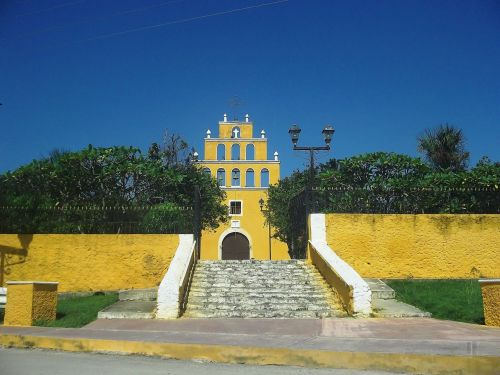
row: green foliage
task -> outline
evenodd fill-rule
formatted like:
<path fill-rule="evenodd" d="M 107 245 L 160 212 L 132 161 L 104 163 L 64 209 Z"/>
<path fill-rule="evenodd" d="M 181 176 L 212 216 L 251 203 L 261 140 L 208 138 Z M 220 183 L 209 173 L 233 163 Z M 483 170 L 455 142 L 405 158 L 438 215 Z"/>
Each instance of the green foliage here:
<path fill-rule="evenodd" d="M 0 206 L 28 207 L 23 210 L 4 209 L 0 218 L 0 230 L 21 233 L 111 233 L 148 230 L 159 233 L 184 225 L 183 231 L 189 230 L 185 225 L 193 225 L 194 187 L 199 185 L 203 204 L 201 212 L 202 228 L 216 228 L 220 222 L 226 220 L 227 210 L 223 203 L 224 193 L 218 186 L 215 180 L 202 173 L 198 167 L 190 163 L 188 158 L 178 161 L 178 154 L 170 146 L 167 154 L 153 145 L 145 158 L 137 147 L 120 147 L 96 148 L 90 145 L 86 149 L 76 152 L 55 152 L 49 157 L 34 161 L 13 171 L 0 175 Z M 158 206 L 157 211 L 161 210 L 166 221 L 159 224 L 159 216 L 142 209 L 151 206 Z M 182 140 L 182 151 L 187 146 Z"/>
<path fill-rule="evenodd" d="M 472 323 L 484 324 L 484 317 L 481 290 L 477 280 L 396 280 L 388 281 L 388 285 L 395 290 L 397 299 L 420 308 L 425 311 L 431 312 L 434 318 L 453 320 Z"/>
<path fill-rule="evenodd" d="M 469 153 L 465 151 L 465 138 L 461 129 L 458 129 L 448 124 L 443 124 L 434 129 L 429 129 L 425 130 L 424 134 L 418 138 L 418 149 L 434 169 L 439 170 L 447 170 L 455 172 L 465 171 L 469 157 Z"/>
<path fill-rule="evenodd" d="M 289 209 L 290 205 L 290 199 L 301 191 L 303 191 L 307 181 L 307 176 L 304 172 L 295 171 L 292 175 L 281 180 L 275 185 L 270 185 L 268 192 L 267 210 L 265 213 L 266 219 L 273 226 L 274 232 L 273 236 L 288 244 L 290 251 L 293 252 L 294 246 L 293 241 L 294 237 L 294 222 Z M 302 211 L 297 214 L 304 214 Z"/>
<path fill-rule="evenodd" d="M 495 213 L 500 211 L 500 165 L 490 163 L 482 163 L 469 171 L 454 172 L 450 171 L 434 171 L 418 158 L 392 153 L 377 152 L 353 157 L 335 162 L 336 168 L 331 168 L 332 163 L 321 166 L 319 177 L 320 191 L 316 193 L 317 204 L 322 211 L 327 212 L 394 213 Z"/>
<path fill-rule="evenodd" d="M 76 297 L 61 299 L 58 300 L 56 321 L 36 321 L 34 325 L 39 326 L 54 327 L 77 328 L 83 327 L 96 319 L 99 311 L 114 303 L 118 300 L 118 294 L 114 293 L 104 295 L 104 294 L 81 297 Z"/>

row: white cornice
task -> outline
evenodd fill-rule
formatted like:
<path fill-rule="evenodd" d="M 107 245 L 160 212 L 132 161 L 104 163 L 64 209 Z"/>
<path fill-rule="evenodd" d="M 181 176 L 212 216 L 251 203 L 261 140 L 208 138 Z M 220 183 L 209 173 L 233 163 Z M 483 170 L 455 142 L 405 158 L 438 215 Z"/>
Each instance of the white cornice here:
<path fill-rule="evenodd" d="M 280 161 L 270 160 L 201 160 L 196 163 L 200 164 L 280 164 Z"/>
<path fill-rule="evenodd" d="M 249 122 L 237 120 L 232 120 L 234 121 L 218 121 L 219 125 L 232 125 L 236 124 L 245 125 L 253 125 L 253 121 L 247 121 Z"/>
<path fill-rule="evenodd" d="M 215 142 L 230 141 L 239 142 L 237 141 L 252 142 L 263 142 L 267 141 L 267 138 L 216 138 L 210 137 L 212 138 L 204 138 L 205 141 L 210 142 Z"/>
<path fill-rule="evenodd" d="M 221 187 L 223 186 L 219 187 L 223 190 L 234 191 L 238 190 L 253 191 L 267 190 L 269 188 L 267 187 Z"/>

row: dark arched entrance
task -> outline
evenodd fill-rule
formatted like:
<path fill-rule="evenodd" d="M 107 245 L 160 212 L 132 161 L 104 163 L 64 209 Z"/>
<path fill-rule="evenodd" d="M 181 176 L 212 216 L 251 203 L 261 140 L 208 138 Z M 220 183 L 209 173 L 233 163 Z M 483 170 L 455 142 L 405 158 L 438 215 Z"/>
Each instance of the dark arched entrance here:
<path fill-rule="evenodd" d="M 250 252 L 249 241 L 246 236 L 238 232 L 234 232 L 229 234 L 223 239 L 222 243 L 222 247 L 221 260 L 241 260 L 250 259 Z"/>

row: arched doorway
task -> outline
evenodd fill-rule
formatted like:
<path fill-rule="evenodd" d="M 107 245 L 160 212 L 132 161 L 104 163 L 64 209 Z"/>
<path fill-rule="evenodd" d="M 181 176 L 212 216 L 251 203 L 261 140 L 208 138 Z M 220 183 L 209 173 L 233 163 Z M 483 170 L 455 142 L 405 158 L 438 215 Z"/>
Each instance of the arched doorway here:
<path fill-rule="evenodd" d="M 222 243 L 221 260 L 241 260 L 250 259 L 250 246 L 248 238 L 244 235 L 238 232 L 229 233 L 223 240 Z"/>

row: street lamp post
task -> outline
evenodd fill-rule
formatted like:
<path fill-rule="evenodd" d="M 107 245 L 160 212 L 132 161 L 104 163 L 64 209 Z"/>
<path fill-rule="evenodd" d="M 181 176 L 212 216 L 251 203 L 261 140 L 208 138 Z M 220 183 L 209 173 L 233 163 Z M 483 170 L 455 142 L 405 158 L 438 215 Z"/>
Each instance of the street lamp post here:
<path fill-rule="evenodd" d="M 272 256 L 271 239 L 271 225 L 269 219 L 268 220 L 268 231 L 269 251 L 269 259 L 272 260 Z M 259 203 L 261 212 L 266 213 L 270 211 L 268 210 L 264 210 L 264 200 L 261 198 L 260 197 Z"/>
<path fill-rule="evenodd" d="M 309 171 L 309 175 L 307 187 L 306 198 L 306 218 L 314 209 L 314 201 L 312 195 L 312 190 L 314 186 L 315 174 L 315 170 L 314 151 L 329 151 L 332 138 L 335 131 L 331 125 L 326 125 L 322 131 L 323 137 L 324 135 L 325 146 L 297 146 L 298 141 L 301 130 L 297 125 L 293 125 L 289 130 L 289 134 L 290 134 L 293 145 L 293 150 L 300 151 L 308 151 L 310 156 Z M 309 233 L 309 229 L 307 224 L 306 229 L 306 234 L 308 238 Z M 311 210 L 311 205 L 313 206 Z"/>

